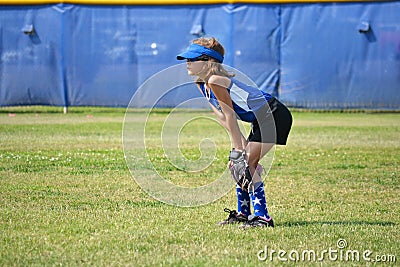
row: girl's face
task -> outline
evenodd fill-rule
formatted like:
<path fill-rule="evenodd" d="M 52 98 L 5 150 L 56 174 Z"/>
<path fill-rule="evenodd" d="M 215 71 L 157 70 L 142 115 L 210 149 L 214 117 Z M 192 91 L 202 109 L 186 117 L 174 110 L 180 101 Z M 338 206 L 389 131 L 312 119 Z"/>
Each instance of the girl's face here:
<path fill-rule="evenodd" d="M 193 76 L 198 76 L 202 74 L 206 69 L 206 61 L 188 61 L 186 62 L 187 66 L 188 75 Z"/>

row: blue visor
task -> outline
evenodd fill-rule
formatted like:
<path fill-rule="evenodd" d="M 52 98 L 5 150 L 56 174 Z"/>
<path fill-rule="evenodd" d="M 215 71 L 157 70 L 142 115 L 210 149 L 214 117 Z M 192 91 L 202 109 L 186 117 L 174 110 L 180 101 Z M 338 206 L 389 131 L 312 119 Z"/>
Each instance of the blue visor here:
<path fill-rule="evenodd" d="M 190 59 L 194 59 L 199 57 L 203 55 L 206 55 L 215 59 L 220 63 L 222 63 L 224 58 L 221 54 L 216 51 L 197 44 L 191 44 L 188 49 L 184 52 L 177 55 L 177 59 L 179 60 Z"/>

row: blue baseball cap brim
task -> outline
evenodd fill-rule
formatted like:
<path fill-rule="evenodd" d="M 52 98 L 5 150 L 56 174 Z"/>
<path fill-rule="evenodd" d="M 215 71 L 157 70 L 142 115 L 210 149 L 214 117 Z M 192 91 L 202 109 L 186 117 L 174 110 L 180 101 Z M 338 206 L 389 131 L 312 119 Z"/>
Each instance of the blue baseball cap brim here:
<path fill-rule="evenodd" d="M 186 51 L 177 55 L 177 59 L 180 60 L 191 59 L 195 59 L 203 55 L 206 55 L 211 57 L 215 59 L 219 62 L 222 63 L 224 58 L 221 54 L 214 50 L 197 44 L 191 44 Z"/>

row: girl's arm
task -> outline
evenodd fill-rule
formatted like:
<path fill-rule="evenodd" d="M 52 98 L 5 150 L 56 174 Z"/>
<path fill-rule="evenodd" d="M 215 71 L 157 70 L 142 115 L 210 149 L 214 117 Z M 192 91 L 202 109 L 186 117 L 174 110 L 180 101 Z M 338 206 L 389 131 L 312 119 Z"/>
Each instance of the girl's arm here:
<path fill-rule="evenodd" d="M 225 116 L 223 112 L 219 110 L 213 105 L 210 102 L 210 105 L 213 111 L 216 115 L 218 121 L 225 129 L 229 131 L 228 125 L 227 125 Z M 244 137 L 242 133 L 241 134 L 241 139 L 242 145 L 244 148 L 246 147 L 248 143 L 246 138 Z"/>
<path fill-rule="evenodd" d="M 212 109 L 216 116 L 218 121 L 223 127 L 229 131 L 226 118 L 223 112 L 210 103 L 209 103 Z M 246 147 L 248 142 L 241 132 L 240 131 L 242 147 L 244 148 Z M 203 94 L 203 93 L 199 85 L 197 85 L 198 88 L 201 94 Z M 239 149 L 239 148 L 240 147 L 236 148 Z"/>
<path fill-rule="evenodd" d="M 217 99 L 221 107 L 222 112 L 218 111 L 215 107 L 214 113 L 216 109 L 220 114 L 216 113 L 218 120 L 222 119 L 222 124 L 229 132 L 231 136 L 233 143 L 234 148 L 238 150 L 244 150 L 247 143 L 240 130 L 239 126 L 237 122 L 236 114 L 233 108 L 232 101 L 227 89 L 230 83 L 230 79 L 222 76 L 214 75 L 209 78 L 208 83 Z"/>

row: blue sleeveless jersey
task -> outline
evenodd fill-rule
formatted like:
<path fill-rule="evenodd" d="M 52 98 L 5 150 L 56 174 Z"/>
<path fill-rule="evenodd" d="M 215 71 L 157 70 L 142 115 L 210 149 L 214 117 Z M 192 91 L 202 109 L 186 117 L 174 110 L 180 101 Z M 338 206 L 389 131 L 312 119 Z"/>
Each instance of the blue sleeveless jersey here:
<path fill-rule="evenodd" d="M 253 122 L 256 118 L 254 113 L 268 102 L 272 97 L 271 95 L 259 89 L 245 84 L 231 77 L 231 83 L 228 92 L 232 100 L 232 104 L 235 112 L 242 121 L 249 122 Z M 205 84 L 201 84 L 200 87 L 203 94 L 213 106 L 220 110 L 221 108 L 218 101 L 216 97 L 210 87 L 210 94 L 209 96 L 205 88 Z"/>

